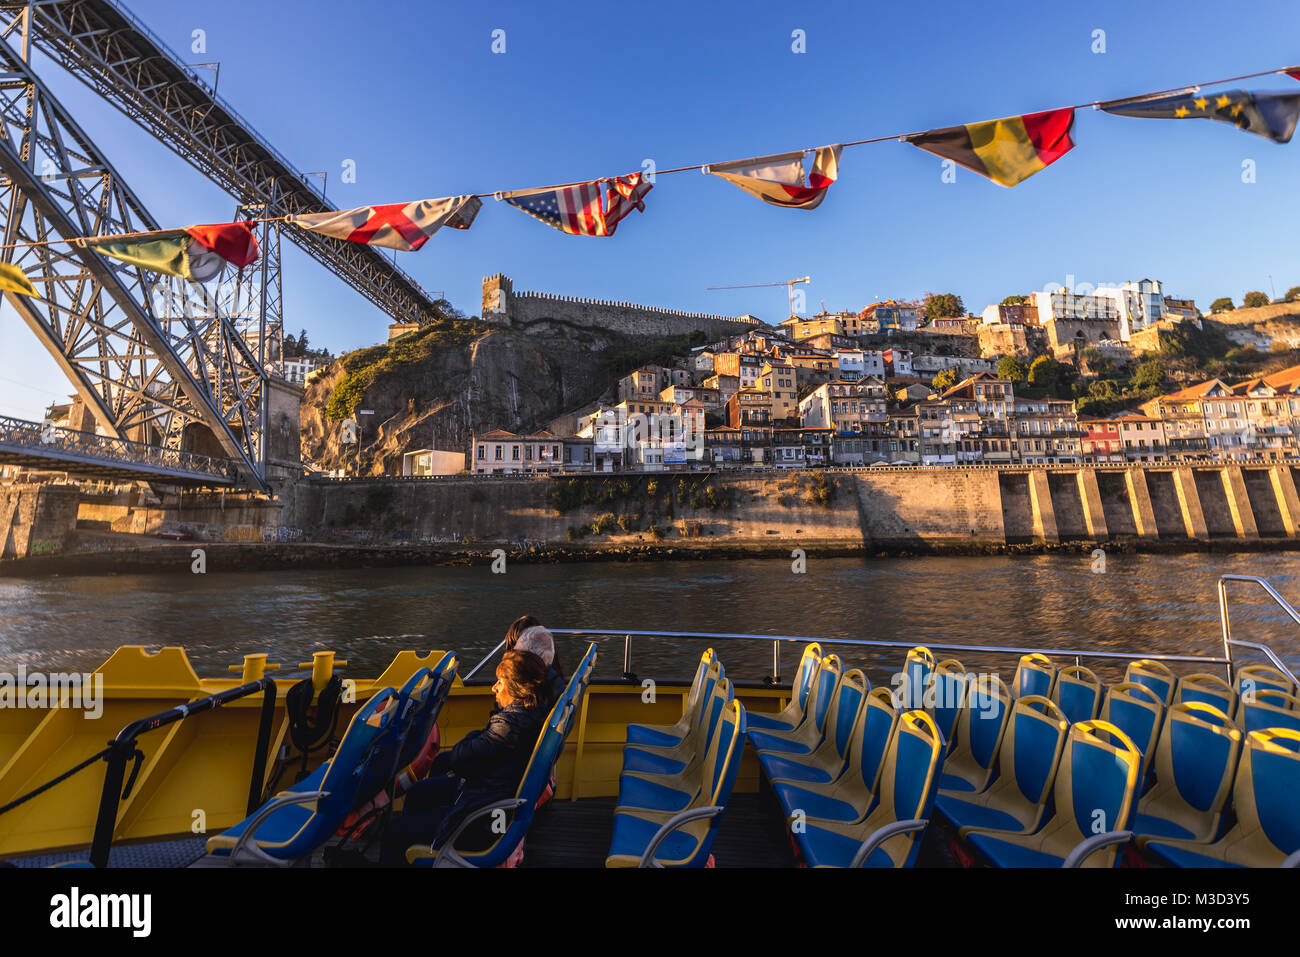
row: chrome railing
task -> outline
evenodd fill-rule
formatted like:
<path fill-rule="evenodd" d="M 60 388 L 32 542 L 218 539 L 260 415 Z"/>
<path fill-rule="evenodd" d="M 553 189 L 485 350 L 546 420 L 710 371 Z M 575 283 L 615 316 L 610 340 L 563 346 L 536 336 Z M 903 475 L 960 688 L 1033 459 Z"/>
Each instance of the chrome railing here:
<path fill-rule="evenodd" d="M 1292 682 L 1299 684 L 1295 674 L 1269 647 L 1260 643 L 1231 638 L 1231 634 L 1227 587 L 1230 582 L 1251 583 L 1261 588 L 1275 604 L 1283 610 L 1296 625 L 1300 625 L 1300 613 L 1287 601 L 1276 590 L 1265 578 L 1235 574 L 1225 574 L 1220 576 L 1217 587 L 1224 655 L 1227 660 L 1227 673 L 1230 684 L 1232 680 L 1232 647 L 1250 648 L 1263 654 L 1277 668 L 1289 677 Z"/>

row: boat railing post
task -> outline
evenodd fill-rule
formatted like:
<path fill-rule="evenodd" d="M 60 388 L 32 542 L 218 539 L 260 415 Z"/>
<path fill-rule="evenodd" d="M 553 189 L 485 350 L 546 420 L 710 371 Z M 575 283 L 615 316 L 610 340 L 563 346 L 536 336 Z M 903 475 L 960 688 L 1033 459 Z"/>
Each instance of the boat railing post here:
<path fill-rule="evenodd" d="M 635 676 L 631 669 L 631 635 L 625 635 L 623 670 L 623 677 L 628 680 L 633 680 Z"/>
<path fill-rule="evenodd" d="M 770 680 L 773 685 L 780 684 L 780 643 L 779 639 L 774 639 L 772 644 L 773 666 L 772 676 Z"/>
<path fill-rule="evenodd" d="M 107 758 L 107 766 L 89 858 L 92 867 L 103 869 L 107 867 L 127 762 L 135 752 L 136 738 L 132 736 L 124 738 L 120 735 L 110 743 L 111 750 Z"/>
<path fill-rule="evenodd" d="M 1225 667 L 1228 684 L 1232 685 L 1232 657 L 1230 637 L 1230 628 L 1226 589 L 1227 580 L 1221 576 L 1217 585 L 1224 656 L 1227 661 Z"/>

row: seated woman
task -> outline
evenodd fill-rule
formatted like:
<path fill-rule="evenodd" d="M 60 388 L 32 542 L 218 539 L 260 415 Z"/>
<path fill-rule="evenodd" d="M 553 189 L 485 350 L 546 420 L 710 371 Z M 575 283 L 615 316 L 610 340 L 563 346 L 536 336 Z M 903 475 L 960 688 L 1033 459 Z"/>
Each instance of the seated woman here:
<path fill-rule="evenodd" d="M 567 686 L 567 680 L 557 655 L 553 637 L 549 631 L 540 625 L 533 625 L 521 632 L 514 646 L 518 650 L 532 652 L 542 659 L 548 668 L 547 677 L 547 686 L 548 700 L 546 704 L 548 710 L 553 706 Z"/>
<path fill-rule="evenodd" d="M 541 658 L 529 651 L 507 650 L 496 670 L 497 681 L 493 687 L 497 708 L 484 729 L 469 733 L 451 749 L 437 754 L 427 778 L 406 792 L 403 813 L 391 820 L 384 836 L 381 865 L 404 866 L 406 848 L 417 843 L 440 845 L 472 810 L 515 795 L 548 711 L 547 668 Z M 456 845 L 465 850 L 485 849 L 500 835 L 491 832 L 491 815 L 481 818 L 462 835 Z"/>

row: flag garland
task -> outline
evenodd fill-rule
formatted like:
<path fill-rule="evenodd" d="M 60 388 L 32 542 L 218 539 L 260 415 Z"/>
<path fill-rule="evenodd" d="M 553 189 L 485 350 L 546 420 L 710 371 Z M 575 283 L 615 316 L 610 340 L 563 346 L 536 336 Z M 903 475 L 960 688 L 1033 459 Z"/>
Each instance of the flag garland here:
<path fill-rule="evenodd" d="M 842 148 L 897 139 L 957 163 L 1001 185 L 1013 187 L 1057 160 L 1076 146 L 1071 135 L 1075 110 L 1088 106 L 1116 115 L 1144 118 L 1205 118 L 1225 122 L 1283 145 L 1291 140 L 1300 117 L 1300 93 L 1229 91 L 1212 96 L 1200 93 L 1200 88 L 1282 73 L 1300 82 L 1300 66 L 1264 71 L 1162 92 L 914 133 L 852 141 L 817 149 L 658 171 L 662 174 L 698 170 L 720 177 L 772 205 L 815 210 L 837 178 Z M 565 233 L 609 237 L 632 210 L 645 211 L 644 197 L 654 186 L 642 172 L 557 186 L 452 197 L 138 233 L 18 242 L 0 245 L 0 249 L 54 245 L 63 241 L 145 269 L 202 283 L 217 276 L 227 263 L 243 269 L 261 256 L 252 228 L 255 222 L 283 221 L 310 231 L 347 241 L 407 251 L 419 250 L 442 226 L 468 230 L 481 208 L 481 197 L 494 196 Z M 31 282 L 18 266 L 0 261 L 0 291 L 40 298 Z M 814 152 L 812 167 L 805 181 L 803 156 Z"/>
<path fill-rule="evenodd" d="M 217 276 L 228 263 L 242 269 L 260 258 L 260 250 L 249 222 L 232 223 L 192 226 L 181 229 L 157 231 L 145 234 L 143 238 L 124 241 L 111 241 L 90 237 L 77 240 L 77 244 L 119 261 L 153 271 L 186 279 L 195 282 L 205 282 Z"/>
<path fill-rule="evenodd" d="M 907 141 L 922 149 L 955 162 L 1005 187 L 1012 187 L 1045 168 L 1074 147 L 1070 134 L 1074 117 L 1074 108 L 1067 108 L 929 131 L 907 137 Z"/>
<path fill-rule="evenodd" d="M 510 191 L 497 194 L 498 198 L 544 223 L 567 234 L 605 237 L 614 235 L 620 221 L 634 209 L 644 212 L 644 197 L 654 186 L 640 172 L 608 180 L 596 180 L 555 188 Z M 607 184 L 604 198 L 600 189 L 602 183 Z"/>
<path fill-rule="evenodd" d="M 1252 93 L 1242 90 L 1233 90 L 1214 95 L 1191 93 L 1102 107 L 1105 112 L 1117 115 L 1142 118 L 1206 118 L 1231 123 L 1244 131 L 1259 135 L 1278 143 L 1287 143 L 1293 135 L 1300 112 L 1300 93 Z"/>
<path fill-rule="evenodd" d="M 812 170 L 805 183 L 803 163 L 804 151 L 710 165 L 705 168 L 707 173 L 718 176 L 772 205 L 803 209 L 817 209 L 836 178 L 842 146 L 836 145 L 816 149 Z"/>
<path fill-rule="evenodd" d="M 444 226 L 460 229 L 469 229 L 481 206 L 481 199 L 472 195 L 363 207 L 348 210 L 303 214 L 288 217 L 288 222 L 308 230 L 343 240 L 411 252 L 420 249 L 438 229 Z"/>

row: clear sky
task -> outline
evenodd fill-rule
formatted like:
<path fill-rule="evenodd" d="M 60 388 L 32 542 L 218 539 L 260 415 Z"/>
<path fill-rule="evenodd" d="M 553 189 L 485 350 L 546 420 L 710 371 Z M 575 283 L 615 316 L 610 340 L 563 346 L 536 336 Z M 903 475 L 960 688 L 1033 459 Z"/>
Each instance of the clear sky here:
<path fill-rule="evenodd" d="M 650 158 L 661 169 L 966 123 L 1138 93 L 1300 63 L 1300 7 L 1293 2 L 914 3 L 824 2 L 804 7 L 760 0 L 744 4 L 675 0 L 620 6 L 594 2 L 490 3 L 229 0 L 223 4 L 130 0 L 129 8 L 189 62 L 221 61 L 219 92 L 302 171 L 328 171 L 328 199 L 342 207 L 544 185 L 632 172 Z M 876 299 L 955 291 L 970 309 L 1053 284 L 1161 278 L 1169 295 L 1192 298 L 1204 309 L 1216 297 L 1300 286 L 1300 238 L 1293 226 L 1300 185 L 1300 140 L 1284 146 L 1209 121 L 1159 121 L 1115 117 L 1085 109 L 1076 116 L 1073 152 L 1010 191 L 965 170 L 944 184 L 939 158 L 895 141 L 845 150 L 839 180 L 815 212 L 771 208 L 717 178 L 688 173 L 660 177 L 643 214 L 633 214 L 612 238 L 570 237 L 489 199 L 470 232 L 445 230 L 399 262 L 428 290 L 443 291 L 462 312 L 479 314 L 481 277 L 501 270 L 523 289 L 780 320 L 786 312 L 784 289 L 706 291 L 706 286 L 810 277 L 808 308 L 857 309 Z M 76 82 L 40 58 L 36 68 L 165 226 L 229 220 L 235 201 Z M 283 272 L 286 326 L 337 352 L 384 340 L 388 317 L 294 247 L 286 245 Z M 0 307 L 0 413 L 36 419 L 71 387 L 8 305 Z M 1249 89 L 1300 91 L 1300 84 L 1284 76 L 1245 83 Z M 493 30 L 505 30 L 505 53 L 492 53 Z M 794 30 L 805 31 L 806 53 L 792 52 Z M 356 183 L 340 181 L 347 160 L 355 161 Z M 204 31 L 206 50 L 192 53 L 195 29 Z M 1254 183 L 1242 182 L 1246 160 L 1254 161 Z M 1104 31 L 1105 53 L 1094 52 L 1096 30 Z"/>

